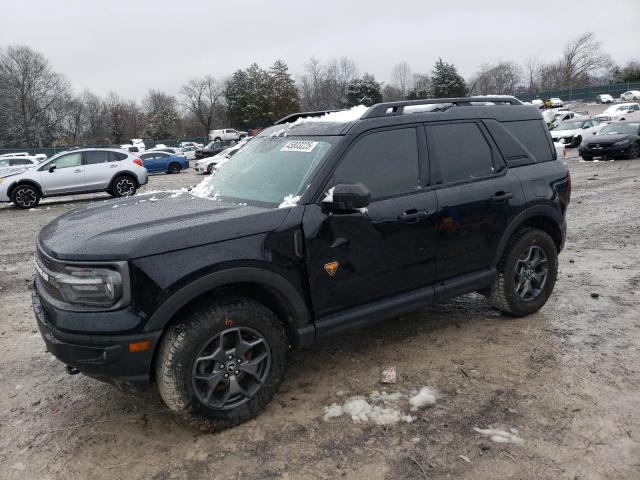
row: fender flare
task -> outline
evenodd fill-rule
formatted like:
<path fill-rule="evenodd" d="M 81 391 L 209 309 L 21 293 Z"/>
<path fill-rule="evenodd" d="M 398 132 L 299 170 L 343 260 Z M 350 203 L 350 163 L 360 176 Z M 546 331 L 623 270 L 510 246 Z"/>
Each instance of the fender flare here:
<path fill-rule="evenodd" d="M 535 206 L 529 207 L 524 211 L 518 214 L 510 223 L 503 233 L 495 253 L 491 266 L 494 267 L 497 265 L 510 238 L 515 231 L 525 223 L 528 219 L 536 217 L 546 217 L 559 227 L 558 228 L 562 230 L 562 225 L 564 225 L 565 221 L 561 214 L 554 208 L 548 205 L 537 205 Z"/>
<path fill-rule="evenodd" d="M 10 199 L 13 191 L 18 185 L 27 184 L 34 186 L 38 191 L 41 197 L 44 198 L 45 196 L 40 185 L 37 181 L 29 179 L 22 179 L 13 182 L 8 188 L 6 193 Z"/>
<path fill-rule="evenodd" d="M 127 170 L 121 170 L 114 174 L 114 175 L 111 179 L 108 185 L 107 190 L 110 191 L 116 178 L 117 178 L 122 175 L 127 175 L 133 178 L 138 188 L 140 187 L 140 183 L 139 183 L 137 175 L 131 171 Z"/>
<path fill-rule="evenodd" d="M 267 270 L 251 267 L 237 267 L 211 273 L 189 283 L 178 290 L 162 303 L 145 324 L 144 331 L 150 331 L 164 329 L 178 311 L 197 297 L 217 287 L 239 283 L 250 283 L 258 285 L 266 289 L 271 293 L 277 296 L 280 302 L 285 305 L 292 318 L 291 326 L 296 330 L 311 324 L 311 317 L 306 304 L 300 293 L 282 276 Z"/>

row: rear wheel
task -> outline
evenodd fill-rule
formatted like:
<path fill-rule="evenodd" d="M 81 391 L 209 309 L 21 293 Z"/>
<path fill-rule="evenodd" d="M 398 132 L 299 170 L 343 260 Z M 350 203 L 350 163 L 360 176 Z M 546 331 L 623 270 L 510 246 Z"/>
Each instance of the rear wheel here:
<path fill-rule="evenodd" d="M 488 292 L 487 299 L 490 304 L 501 311 L 516 316 L 523 316 L 536 312 L 545 304 L 553 290 L 556 280 L 558 264 L 557 259 L 557 250 L 554 242 L 546 232 L 537 229 L 527 228 L 517 231 L 511 238 L 498 265 L 498 273 L 493 285 Z"/>
<path fill-rule="evenodd" d="M 39 191 L 32 185 L 24 184 L 26 185 L 19 185 L 15 187 L 11 194 L 11 200 L 17 208 L 24 209 L 34 208 L 38 205 L 41 198 Z"/>
<path fill-rule="evenodd" d="M 116 197 L 127 197 L 132 196 L 136 193 L 137 189 L 137 185 L 135 180 L 131 177 L 127 175 L 123 175 L 116 178 L 113 183 L 111 190 L 111 194 Z"/>
<path fill-rule="evenodd" d="M 234 426 L 255 417 L 269 402 L 281 384 L 286 367 L 287 338 L 282 324 L 276 315 L 263 305 L 250 299 L 241 297 L 231 297 L 215 301 L 208 299 L 199 302 L 184 312 L 178 323 L 170 327 L 161 343 L 156 364 L 156 379 L 161 396 L 169 408 L 192 426 L 205 431 L 215 431 Z"/>
<path fill-rule="evenodd" d="M 213 140 L 216 141 L 221 141 L 221 138 L 219 137 L 217 137 Z"/>
<path fill-rule="evenodd" d="M 177 163 L 171 163 L 169 166 L 169 173 L 174 174 L 179 174 L 181 170 L 181 166 Z"/>
<path fill-rule="evenodd" d="M 208 174 L 212 174 L 214 170 L 215 164 L 211 163 L 213 164 L 209 164 L 207 168 L 207 172 Z"/>
<path fill-rule="evenodd" d="M 579 136 L 575 137 L 574 137 L 571 144 L 571 147 L 577 148 L 581 143 L 582 142 L 582 138 Z"/>

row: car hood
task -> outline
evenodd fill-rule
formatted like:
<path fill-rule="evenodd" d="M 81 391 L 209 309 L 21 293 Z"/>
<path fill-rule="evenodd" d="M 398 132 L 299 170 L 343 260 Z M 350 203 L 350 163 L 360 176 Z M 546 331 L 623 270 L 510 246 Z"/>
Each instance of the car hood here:
<path fill-rule="evenodd" d="M 617 142 L 635 136 L 632 134 L 626 133 L 628 134 L 601 134 L 590 137 L 583 141 L 589 144 L 609 144 Z"/>
<path fill-rule="evenodd" d="M 63 260 L 127 260 L 271 231 L 277 228 L 286 217 L 290 209 L 267 208 L 229 203 L 198 197 L 184 191 L 139 195 L 125 199 L 108 200 L 66 213 L 45 226 L 39 234 L 38 243 L 47 254 Z"/>

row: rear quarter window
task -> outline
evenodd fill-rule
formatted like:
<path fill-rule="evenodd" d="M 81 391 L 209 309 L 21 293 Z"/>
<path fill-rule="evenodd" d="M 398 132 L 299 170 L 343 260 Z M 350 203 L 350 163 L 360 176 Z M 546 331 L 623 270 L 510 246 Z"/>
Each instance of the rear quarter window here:
<path fill-rule="evenodd" d="M 128 157 L 127 154 L 122 153 L 118 152 L 109 152 L 109 160 L 112 161 L 120 161 L 124 160 Z"/>
<path fill-rule="evenodd" d="M 500 124 L 526 151 L 528 157 L 532 157 L 531 162 L 541 162 L 550 161 L 555 158 L 553 147 L 550 138 L 542 120 L 520 120 L 522 121 L 501 122 Z M 510 160 L 514 160 L 512 152 L 502 152 L 508 164 Z M 501 149 L 509 148 L 505 143 L 499 141 L 498 144 Z"/>

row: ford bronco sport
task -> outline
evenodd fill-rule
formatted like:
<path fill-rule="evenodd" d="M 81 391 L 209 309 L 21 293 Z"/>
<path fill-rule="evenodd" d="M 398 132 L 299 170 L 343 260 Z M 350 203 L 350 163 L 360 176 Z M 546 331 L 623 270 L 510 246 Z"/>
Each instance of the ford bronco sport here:
<path fill-rule="evenodd" d="M 194 426 L 213 431 L 251 419 L 266 406 L 283 381 L 288 349 L 307 346 L 327 335 L 405 313 L 468 292 L 480 291 L 492 306 L 509 315 L 523 316 L 540 310 L 550 296 L 556 280 L 558 252 L 563 248 L 571 182 L 566 164 L 558 159 L 539 110 L 512 97 L 472 97 L 387 103 L 345 111 L 300 113 L 284 118 L 252 140 L 217 172 L 176 202 L 174 193 L 155 193 L 156 202 L 141 202 L 139 197 L 121 200 L 115 211 L 108 201 L 66 213 L 43 228 L 38 238 L 33 306 L 46 347 L 74 373 L 78 372 L 123 386 L 155 383 L 168 407 Z"/>

